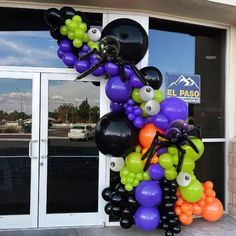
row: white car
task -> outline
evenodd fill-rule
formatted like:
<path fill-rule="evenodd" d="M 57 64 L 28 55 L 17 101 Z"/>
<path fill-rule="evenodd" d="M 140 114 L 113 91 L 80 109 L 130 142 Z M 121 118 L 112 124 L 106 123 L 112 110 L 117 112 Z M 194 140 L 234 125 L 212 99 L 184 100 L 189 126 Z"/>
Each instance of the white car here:
<path fill-rule="evenodd" d="M 82 124 L 77 124 L 73 126 L 68 133 L 68 136 L 70 140 L 78 140 L 80 139 L 88 141 L 90 137 L 91 138 L 94 137 L 95 133 L 95 131 L 90 125 Z"/>

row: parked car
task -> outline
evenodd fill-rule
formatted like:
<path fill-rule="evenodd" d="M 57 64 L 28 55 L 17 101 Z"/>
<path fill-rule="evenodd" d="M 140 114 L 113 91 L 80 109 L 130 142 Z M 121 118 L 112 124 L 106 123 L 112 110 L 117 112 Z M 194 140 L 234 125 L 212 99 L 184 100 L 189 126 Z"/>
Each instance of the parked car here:
<path fill-rule="evenodd" d="M 88 138 L 93 138 L 95 134 L 95 130 L 89 125 L 83 124 L 76 124 L 69 130 L 68 135 L 69 139 L 72 140 L 78 140 L 80 139 L 88 141 L 90 139 Z"/>

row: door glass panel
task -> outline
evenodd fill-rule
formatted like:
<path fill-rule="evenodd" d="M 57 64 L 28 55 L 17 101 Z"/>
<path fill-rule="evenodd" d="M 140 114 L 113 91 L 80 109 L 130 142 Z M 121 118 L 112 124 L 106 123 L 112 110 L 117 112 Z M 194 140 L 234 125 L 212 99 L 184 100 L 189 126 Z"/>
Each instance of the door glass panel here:
<path fill-rule="evenodd" d="M 99 118 L 99 95 L 100 87 L 95 85 L 91 82 L 57 81 L 49 81 L 49 109 L 48 132 L 49 147 L 48 158 L 48 173 L 47 196 L 47 213 L 61 213 L 84 212 L 98 212 L 98 158 L 99 152 L 94 140 L 95 126 Z"/>
<path fill-rule="evenodd" d="M 28 155 L 29 142 L 31 138 L 31 131 L 32 99 L 32 81 L 24 79 L 0 79 L 0 215 L 30 214 L 30 189 L 31 167 L 31 160 Z"/>

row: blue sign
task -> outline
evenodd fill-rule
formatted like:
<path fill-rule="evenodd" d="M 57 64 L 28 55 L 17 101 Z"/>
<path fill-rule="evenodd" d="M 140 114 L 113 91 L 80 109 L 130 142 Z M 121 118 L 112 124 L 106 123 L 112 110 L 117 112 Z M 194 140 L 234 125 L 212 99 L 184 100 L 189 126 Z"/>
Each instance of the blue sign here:
<path fill-rule="evenodd" d="M 171 97 L 175 96 L 181 99 L 185 102 L 191 104 L 199 104 L 200 102 L 200 91 L 201 93 L 200 86 L 200 75 L 176 74 L 178 73 L 166 73 L 165 79 L 166 83 L 166 97 Z"/>

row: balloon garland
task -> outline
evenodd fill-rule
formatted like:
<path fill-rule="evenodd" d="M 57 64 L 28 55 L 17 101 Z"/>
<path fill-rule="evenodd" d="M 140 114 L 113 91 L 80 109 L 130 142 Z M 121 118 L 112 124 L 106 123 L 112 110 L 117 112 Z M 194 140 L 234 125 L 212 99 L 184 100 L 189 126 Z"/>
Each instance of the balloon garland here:
<path fill-rule="evenodd" d="M 135 66 L 144 56 L 148 47 L 148 38 L 146 32 L 140 24 L 130 19 L 119 19 L 111 22 L 101 32 L 95 28 L 91 28 L 85 14 L 68 7 L 64 7 L 59 10 L 54 8 L 49 9 L 46 13 L 46 21 L 50 27 L 51 36 L 58 41 L 58 56 L 66 66 L 73 68 L 80 73 L 76 80 L 83 78 L 91 73 L 95 76 L 103 76 L 107 78 L 106 93 L 111 102 L 110 104 L 111 112 L 101 117 L 96 126 L 95 135 L 95 141 L 100 151 L 109 157 L 111 170 L 119 173 L 118 184 L 104 189 L 102 193 L 103 199 L 108 202 L 104 209 L 107 214 L 118 217 L 122 228 L 129 228 L 134 224 L 140 229 L 146 231 L 154 230 L 158 228 L 165 230 L 165 235 L 170 236 L 181 232 L 181 224 L 188 225 L 192 223 L 194 214 L 200 216 L 209 221 L 215 221 L 220 219 L 223 213 L 223 205 L 216 197 L 212 182 L 208 181 L 202 184 L 197 179 L 194 173 L 195 163 L 202 155 L 204 151 L 204 145 L 201 139 L 199 126 L 192 127 L 187 123 L 188 109 L 186 104 L 181 100 L 175 97 L 165 98 L 160 90 L 163 80 L 161 72 L 156 68 L 152 66 L 145 67 L 139 70 Z"/>

